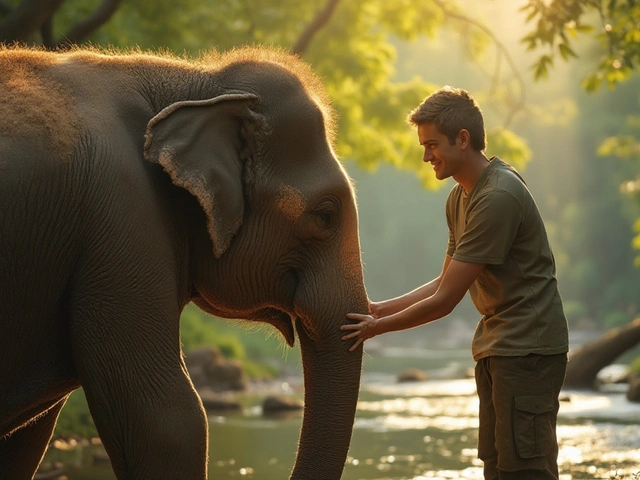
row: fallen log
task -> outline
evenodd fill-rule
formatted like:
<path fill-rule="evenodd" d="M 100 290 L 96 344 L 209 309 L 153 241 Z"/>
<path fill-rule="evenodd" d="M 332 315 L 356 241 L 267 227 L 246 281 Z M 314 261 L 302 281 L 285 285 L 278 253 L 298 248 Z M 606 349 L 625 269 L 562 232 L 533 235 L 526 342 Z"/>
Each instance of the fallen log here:
<path fill-rule="evenodd" d="M 596 378 L 601 369 L 609 365 L 622 354 L 640 343 L 640 317 L 626 325 L 608 331 L 599 339 L 590 343 L 586 344 L 570 354 L 565 381 L 564 388 L 579 389 L 596 389 Z"/>

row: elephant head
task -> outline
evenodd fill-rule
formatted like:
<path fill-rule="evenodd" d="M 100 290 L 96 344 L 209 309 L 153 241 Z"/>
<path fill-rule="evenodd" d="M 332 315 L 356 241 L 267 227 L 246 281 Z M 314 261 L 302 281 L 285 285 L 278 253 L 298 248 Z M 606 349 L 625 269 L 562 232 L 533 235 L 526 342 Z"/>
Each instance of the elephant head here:
<path fill-rule="evenodd" d="M 174 184 L 188 191 L 198 200 L 199 210 L 192 250 L 193 291 L 191 300 L 206 312 L 222 317 L 267 322 L 279 330 L 289 345 L 293 345 L 296 331 L 301 345 L 305 387 L 305 412 L 296 462 L 291 478 L 326 480 L 340 478 L 349 446 L 359 389 L 362 351 L 350 353 L 339 329 L 349 312 L 368 312 L 368 301 L 363 280 L 354 189 L 332 146 L 333 117 L 322 86 L 303 62 L 287 55 L 271 53 L 269 60 L 252 58 L 245 50 L 242 58 L 230 61 L 215 74 L 217 94 L 200 100 L 176 102 L 160 111 L 147 125 L 145 159 L 161 165 Z"/>

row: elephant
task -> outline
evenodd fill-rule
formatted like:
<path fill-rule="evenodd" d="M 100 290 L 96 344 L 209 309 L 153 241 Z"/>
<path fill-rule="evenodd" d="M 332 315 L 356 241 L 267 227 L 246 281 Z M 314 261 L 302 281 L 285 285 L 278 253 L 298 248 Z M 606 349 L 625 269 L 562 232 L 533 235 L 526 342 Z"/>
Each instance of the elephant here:
<path fill-rule="evenodd" d="M 53 52 L 22 46 L 0 48 L 0 394 L 0 470 L 7 479 L 32 478 L 44 456 L 60 411 L 71 391 L 83 387 L 92 417 L 118 479 L 202 479 L 207 477 L 208 425 L 205 412 L 186 370 L 178 331 L 181 311 L 190 302 L 214 316 L 271 324 L 290 346 L 300 341 L 304 388 L 304 411 L 297 452 L 290 479 L 340 479 L 352 434 L 361 378 L 362 352 L 350 353 L 340 330 L 348 312 L 369 312 L 369 302 L 364 284 L 354 185 L 335 151 L 336 118 L 325 87 L 308 63 L 285 51 L 270 47 L 239 47 L 223 53 L 211 50 L 194 59 L 140 49 L 124 51 L 92 47 Z"/>

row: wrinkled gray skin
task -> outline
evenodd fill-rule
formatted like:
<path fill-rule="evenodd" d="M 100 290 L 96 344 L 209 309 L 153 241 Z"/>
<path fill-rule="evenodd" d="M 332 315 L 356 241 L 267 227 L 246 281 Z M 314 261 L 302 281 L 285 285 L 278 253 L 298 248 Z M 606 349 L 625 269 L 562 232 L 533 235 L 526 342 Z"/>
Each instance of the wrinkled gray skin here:
<path fill-rule="evenodd" d="M 339 328 L 348 312 L 367 312 L 368 302 L 363 283 L 354 195 L 348 178 L 333 152 L 327 134 L 328 114 L 318 85 L 290 70 L 305 72 L 306 65 L 281 53 L 252 49 L 198 63 L 139 55 L 113 56 L 79 51 L 63 54 L 0 49 L 0 256 L 0 470 L 6 479 L 32 478 L 44 454 L 60 410 L 70 392 L 82 385 L 97 427 L 118 479 L 204 479 L 206 474 L 208 432 L 205 413 L 183 365 L 179 335 L 179 314 L 190 300 L 212 315 L 272 323 L 292 345 L 296 329 L 301 346 L 305 385 L 305 412 L 293 479 L 340 479 L 350 440 L 360 382 L 361 352 L 350 353 Z"/>

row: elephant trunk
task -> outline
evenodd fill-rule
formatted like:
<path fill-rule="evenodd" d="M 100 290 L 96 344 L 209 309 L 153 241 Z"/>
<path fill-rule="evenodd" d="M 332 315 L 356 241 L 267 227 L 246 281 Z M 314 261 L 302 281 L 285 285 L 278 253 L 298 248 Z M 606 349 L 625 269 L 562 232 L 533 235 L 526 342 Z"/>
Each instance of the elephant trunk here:
<path fill-rule="evenodd" d="M 336 335 L 325 341 L 315 341 L 310 338 L 302 324 L 297 321 L 297 329 L 301 347 L 304 374 L 305 396 L 304 416 L 295 466 L 290 479 L 307 480 L 332 480 L 341 478 L 350 443 L 359 391 L 362 360 L 362 348 L 348 353 L 349 344 L 340 340 L 340 331 L 336 329 Z"/>

